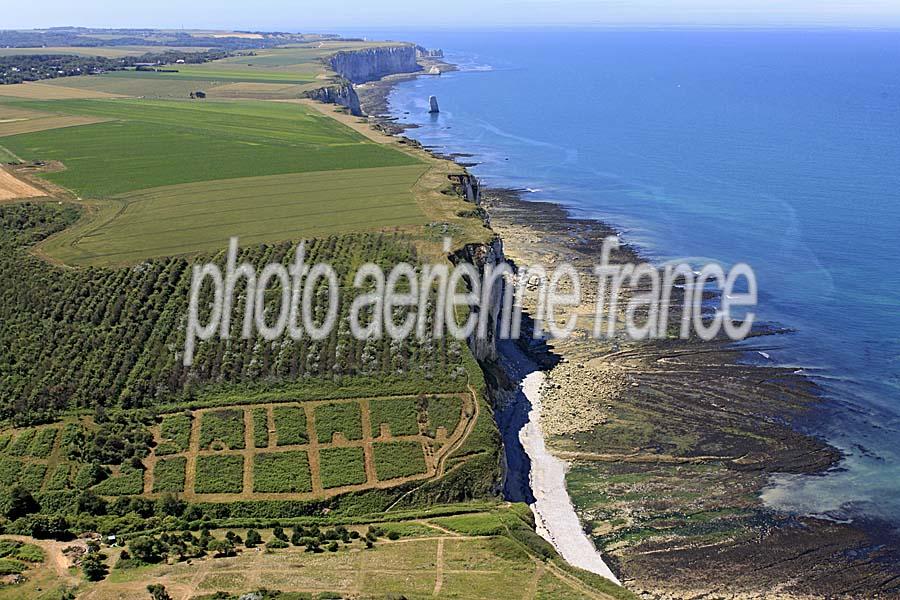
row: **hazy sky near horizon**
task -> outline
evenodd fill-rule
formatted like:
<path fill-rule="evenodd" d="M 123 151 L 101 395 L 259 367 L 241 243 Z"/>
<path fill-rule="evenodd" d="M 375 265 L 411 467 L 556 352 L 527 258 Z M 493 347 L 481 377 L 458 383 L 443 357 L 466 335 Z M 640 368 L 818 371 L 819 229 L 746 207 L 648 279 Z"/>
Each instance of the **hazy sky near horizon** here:
<path fill-rule="evenodd" d="M 296 31 L 355 30 L 365 31 L 375 28 L 461 28 L 563 26 L 634 26 L 853 27 L 900 28 L 900 0 L 455 0 L 440 2 L 421 0 L 320 0 L 316 2 L 283 0 L 258 0 L 251 2 L 228 0 L 160 0 L 145 3 L 111 2 L 107 0 L 43 0 L 39 2 L 19 3 L 0 17 L 0 29 L 15 29 L 70 25 L 94 27 L 126 27 L 251 29 Z"/>

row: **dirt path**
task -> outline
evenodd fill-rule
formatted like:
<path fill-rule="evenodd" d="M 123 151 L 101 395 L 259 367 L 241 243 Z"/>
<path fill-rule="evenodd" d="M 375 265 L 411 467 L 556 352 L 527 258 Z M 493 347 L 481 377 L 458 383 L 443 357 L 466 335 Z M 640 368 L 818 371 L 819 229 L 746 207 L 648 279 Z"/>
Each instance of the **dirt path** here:
<path fill-rule="evenodd" d="M 433 592 L 434 597 L 440 594 L 443 583 L 443 579 L 444 565 L 443 560 L 444 538 L 440 538 L 438 541 L 436 555 L 436 575 L 435 584 Z"/>
<path fill-rule="evenodd" d="M 28 536 L 12 535 L 3 535 L 0 539 L 10 539 L 34 545 L 39 547 L 45 552 L 45 564 L 51 566 L 59 578 L 63 579 L 68 585 L 77 585 L 82 581 L 79 577 L 72 575 L 69 571 L 70 561 L 62 552 L 64 548 L 72 546 L 81 546 L 86 547 L 83 541 L 77 540 L 70 542 L 62 542 L 51 540 L 40 540 Z"/>

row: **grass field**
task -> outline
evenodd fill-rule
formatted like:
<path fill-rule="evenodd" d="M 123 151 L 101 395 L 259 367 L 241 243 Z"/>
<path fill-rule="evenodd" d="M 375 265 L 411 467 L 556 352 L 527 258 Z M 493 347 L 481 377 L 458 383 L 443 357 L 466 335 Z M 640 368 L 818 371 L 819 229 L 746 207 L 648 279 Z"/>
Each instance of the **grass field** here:
<path fill-rule="evenodd" d="M 104 198 L 145 189 L 178 184 L 265 175 L 406 165 L 416 164 L 416 160 L 405 154 L 371 143 L 355 132 L 302 104 L 243 101 L 225 102 L 204 102 L 120 99 L 114 100 L 35 101 L 19 105 L 26 109 L 112 120 L 76 130 L 66 128 L 4 138 L 3 145 L 25 159 L 60 160 L 68 166 L 65 171 L 47 175 L 48 179 L 73 191 L 83 198 Z"/>
<path fill-rule="evenodd" d="M 102 98 L 114 98 L 119 94 L 96 89 L 81 89 L 76 86 L 68 87 L 62 85 L 40 82 L 28 82 L 20 84 L 0 85 L 0 98 L 32 100 L 56 100 Z M 65 80 L 78 78 L 62 78 Z M 61 80 L 52 80 L 58 82 Z"/>
<path fill-rule="evenodd" d="M 7 104 L 0 104 L 0 138 L 10 136 L 41 131 L 102 122 L 107 120 L 99 117 L 68 115 L 11 106 Z"/>
<path fill-rule="evenodd" d="M 192 52 L 200 52 L 208 50 L 208 48 L 197 47 L 153 46 L 119 46 L 111 47 L 52 46 L 48 47 L 20 48 L 0 48 L 0 56 L 43 55 L 57 55 L 96 56 L 110 58 L 118 58 L 130 56 L 138 56 L 148 53 L 159 53 L 167 51 Z"/>

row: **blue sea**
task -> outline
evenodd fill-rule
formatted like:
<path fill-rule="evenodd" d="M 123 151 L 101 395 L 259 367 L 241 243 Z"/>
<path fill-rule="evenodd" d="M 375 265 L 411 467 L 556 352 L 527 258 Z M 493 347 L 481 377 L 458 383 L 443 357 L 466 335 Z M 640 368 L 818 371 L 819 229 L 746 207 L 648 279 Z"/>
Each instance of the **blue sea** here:
<path fill-rule="evenodd" d="M 760 362 L 801 368 L 824 387 L 827 401 L 801 425 L 847 453 L 841 466 L 823 477 L 775 477 L 763 497 L 775 507 L 839 519 L 879 516 L 900 526 L 900 243 L 900 32 L 794 31 L 599 31 L 415 33 L 416 42 L 441 49 L 462 70 L 400 83 L 390 95 L 391 112 L 403 122 L 419 126 L 406 134 L 443 152 L 472 153 L 473 172 L 489 185 L 527 189 L 526 199 L 560 202 L 577 214 L 610 222 L 655 262 L 677 258 L 751 264 L 760 286 L 759 319 L 791 328 L 796 332 L 754 343 L 777 346 L 756 357 Z M 428 115 L 428 96 L 437 95 L 442 113 Z M 409 39 L 411 32 L 398 32 L 395 39 Z"/>

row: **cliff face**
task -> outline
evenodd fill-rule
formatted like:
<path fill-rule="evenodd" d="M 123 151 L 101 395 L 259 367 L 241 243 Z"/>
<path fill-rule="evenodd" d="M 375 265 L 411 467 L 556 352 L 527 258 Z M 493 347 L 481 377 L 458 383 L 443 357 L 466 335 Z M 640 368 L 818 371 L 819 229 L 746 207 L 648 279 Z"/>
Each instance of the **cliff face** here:
<path fill-rule="evenodd" d="M 416 63 L 416 47 L 411 45 L 379 47 L 350 51 L 341 51 L 331 57 L 330 62 L 331 69 L 344 78 L 354 83 L 363 83 L 376 80 L 389 75 L 400 73 L 410 73 L 420 71 L 421 67 Z"/>
<path fill-rule="evenodd" d="M 474 335 L 467 341 L 476 359 L 482 362 L 494 362 L 498 359 L 497 340 L 497 333 L 504 289 L 502 285 L 494 285 L 487 303 L 476 308 L 476 312 L 488 311 L 487 335 L 483 338 Z M 468 244 L 449 257 L 454 264 L 469 263 L 475 266 L 479 273 L 483 274 L 487 266 L 494 266 L 505 262 L 502 240 L 496 235 L 490 243 Z M 469 174 L 450 176 L 458 193 L 469 202 L 480 208 L 481 198 L 478 179 Z"/>
<path fill-rule="evenodd" d="M 347 83 L 342 85 L 335 85 L 319 88 L 306 93 L 307 97 L 317 100 L 324 103 L 335 104 L 346 107 L 350 110 L 351 114 L 355 116 L 363 116 L 358 95 L 351 84 Z"/>

